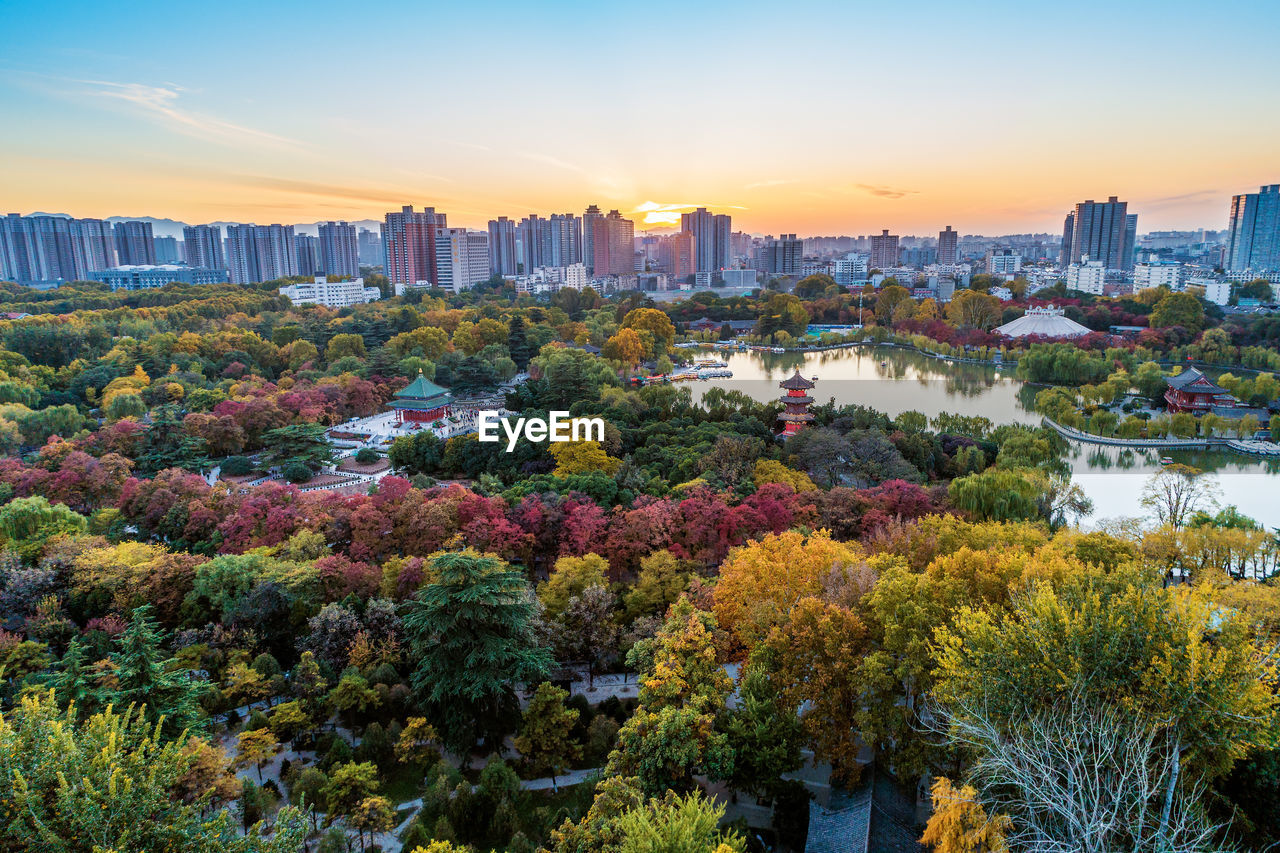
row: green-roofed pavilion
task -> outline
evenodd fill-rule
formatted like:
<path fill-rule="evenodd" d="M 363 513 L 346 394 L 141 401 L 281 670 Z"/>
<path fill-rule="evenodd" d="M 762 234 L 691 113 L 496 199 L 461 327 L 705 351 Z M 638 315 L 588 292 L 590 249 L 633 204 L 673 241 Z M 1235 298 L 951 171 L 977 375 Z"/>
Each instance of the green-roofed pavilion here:
<path fill-rule="evenodd" d="M 448 416 L 452 397 L 447 390 L 426 379 L 420 370 L 417 377 L 408 385 L 395 393 L 389 404 L 397 413 L 397 422 L 429 423 Z"/>

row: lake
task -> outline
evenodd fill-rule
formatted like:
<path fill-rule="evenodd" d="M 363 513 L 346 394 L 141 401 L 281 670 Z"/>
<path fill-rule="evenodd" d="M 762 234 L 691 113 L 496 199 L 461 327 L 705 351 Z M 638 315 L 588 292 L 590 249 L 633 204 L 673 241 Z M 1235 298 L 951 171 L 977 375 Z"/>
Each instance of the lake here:
<path fill-rule="evenodd" d="M 819 378 L 810 395 L 821 404 L 833 398 L 838 405 L 861 404 L 893 416 L 912 409 L 931 417 L 943 412 L 987 417 L 995 423 L 1040 424 L 1040 417 L 1031 410 L 1036 389 L 1015 378 L 1012 366 L 1001 368 L 986 365 L 950 363 L 910 350 L 892 347 L 864 347 L 808 353 L 714 352 L 732 370 L 734 377 L 690 384 L 696 399 L 713 385 L 741 391 L 760 401 L 777 400 L 782 392 L 778 385 L 798 368 L 805 378 Z M 1242 512 L 1271 527 L 1280 527 L 1280 461 L 1257 459 L 1227 452 L 1131 450 L 1072 442 L 1069 456 L 1074 478 L 1094 502 L 1094 513 L 1082 522 L 1086 527 L 1106 518 L 1143 516 L 1139 500 L 1144 483 L 1159 467 L 1159 458 L 1166 454 L 1178 462 L 1213 472 L 1221 489 L 1221 504 L 1235 504 Z M 711 356 L 710 349 L 689 350 L 701 358 Z"/>

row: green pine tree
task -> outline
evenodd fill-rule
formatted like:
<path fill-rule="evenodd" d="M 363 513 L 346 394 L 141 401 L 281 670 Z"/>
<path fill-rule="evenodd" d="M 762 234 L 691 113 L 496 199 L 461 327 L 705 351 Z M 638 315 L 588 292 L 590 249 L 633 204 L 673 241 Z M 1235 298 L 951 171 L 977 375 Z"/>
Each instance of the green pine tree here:
<path fill-rule="evenodd" d="M 491 741 L 505 734 L 505 723 L 518 712 L 513 685 L 544 680 L 551 666 L 550 651 L 537 645 L 533 627 L 536 603 L 523 576 L 495 557 L 468 551 L 440 555 L 431 564 L 438 580 L 424 587 L 404 608 L 403 621 L 416 667 L 410 680 L 429 721 L 438 728 L 445 745 L 457 752 L 469 751 L 482 736 Z"/>
<path fill-rule="evenodd" d="M 134 610 L 129 625 L 117 640 L 117 651 L 110 657 L 116 669 L 116 686 L 101 690 L 98 700 L 101 704 L 112 704 L 117 707 L 127 707 L 131 704 L 145 705 L 147 719 L 154 722 L 164 717 L 163 731 L 171 737 L 202 725 L 203 714 L 198 702 L 199 686 L 189 679 L 185 671 L 168 669 L 173 661 L 164 656 L 162 648 L 162 634 L 151 614 L 151 605 L 145 605 Z"/>

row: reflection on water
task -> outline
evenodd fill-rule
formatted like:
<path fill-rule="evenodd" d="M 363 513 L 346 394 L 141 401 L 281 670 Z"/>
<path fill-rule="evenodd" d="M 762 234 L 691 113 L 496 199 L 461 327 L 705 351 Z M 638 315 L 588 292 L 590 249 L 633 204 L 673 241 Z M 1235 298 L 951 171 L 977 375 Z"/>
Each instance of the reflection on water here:
<path fill-rule="evenodd" d="M 733 379 L 715 381 L 716 385 L 745 393 L 760 401 L 775 400 L 782 394 L 777 384 L 798 369 L 805 378 L 818 377 L 817 387 L 810 393 L 821 403 L 833 398 L 838 405 L 861 404 L 893 416 L 912 409 L 931 417 L 944 412 L 988 417 L 997 422 L 1039 423 L 1039 418 L 1029 408 L 1034 394 L 1022 395 L 1023 383 L 1010 375 L 1010 369 L 971 364 L 956 364 L 934 359 L 917 352 L 891 347 L 877 347 L 806 353 L 735 352 L 730 354 L 718 353 L 733 372 Z M 700 382 L 693 386 L 695 399 L 712 384 Z"/>
<path fill-rule="evenodd" d="M 737 352 L 716 354 L 730 365 L 734 379 L 713 381 L 715 385 L 740 391 L 760 401 L 774 401 L 782 394 L 777 384 L 798 369 L 805 378 L 819 378 L 812 395 L 819 403 L 834 399 L 838 405 L 861 404 L 893 416 L 912 409 L 931 417 L 943 412 L 986 417 L 996 424 L 1012 422 L 1038 424 L 1041 418 L 1033 412 L 1034 395 L 1041 388 L 1023 383 L 1012 375 L 1012 368 L 946 362 L 912 351 L 887 346 L 808 353 Z M 1072 443 L 1069 456 L 1074 478 L 1094 502 L 1095 512 L 1084 524 L 1107 518 L 1141 516 L 1140 494 L 1148 478 L 1159 469 L 1161 456 L 1216 474 L 1223 500 L 1270 527 L 1280 527 L 1280 460 L 1255 458 L 1224 452 L 1134 449 Z M 692 383 L 696 400 L 713 382 Z"/>
<path fill-rule="evenodd" d="M 1068 458 L 1072 466 L 1073 477 L 1094 503 L 1094 513 L 1082 522 L 1087 526 L 1108 518 L 1145 516 L 1146 512 L 1141 505 L 1142 491 L 1149 477 L 1161 468 L 1160 458 L 1166 456 L 1177 462 L 1212 473 L 1220 489 L 1222 505 L 1233 504 L 1245 514 L 1272 528 L 1280 527 L 1280 460 L 1249 457 L 1233 453 L 1196 450 L 1166 450 L 1117 448 L 1071 442 Z"/>

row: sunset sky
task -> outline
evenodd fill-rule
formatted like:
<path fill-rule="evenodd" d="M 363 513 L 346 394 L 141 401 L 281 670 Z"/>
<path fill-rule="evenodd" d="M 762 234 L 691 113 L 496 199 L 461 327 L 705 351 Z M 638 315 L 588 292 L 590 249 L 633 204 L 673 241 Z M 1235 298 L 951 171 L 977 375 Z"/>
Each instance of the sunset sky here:
<path fill-rule="evenodd" d="M 733 214 L 737 229 L 805 234 L 930 233 L 949 223 L 963 233 L 1057 232 L 1071 203 L 1118 194 L 1140 215 L 1139 230 L 1225 226 L 1230 195 L 1280 181 L 1280 2 L 854 3 L 280 3 L 10 2 L 0 12 L 0 212 L 276 222 L 374 218 L 405 203 L 435 205 L 456 225 L 482 226 L 492 216 L 618 208 L 657 222 L 695 204 Z"/>

